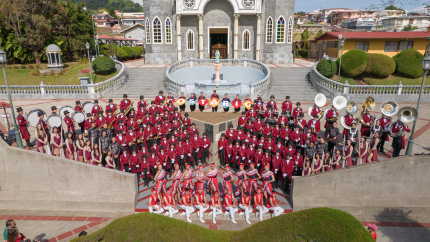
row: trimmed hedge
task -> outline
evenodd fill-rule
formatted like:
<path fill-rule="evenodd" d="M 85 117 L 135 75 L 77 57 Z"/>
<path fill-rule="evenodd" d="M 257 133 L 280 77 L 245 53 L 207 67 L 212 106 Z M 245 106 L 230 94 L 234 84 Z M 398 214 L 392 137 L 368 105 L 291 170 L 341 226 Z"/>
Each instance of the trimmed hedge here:
<path fill-rule="evenodd" d="M 134 58 L 135 56 L 134 52 L 130 47 L 126 46 L 122 46 L 121 49 L 122 49 L 127 53 L 127 57 L 130 58 Z"/>
<path fill-rule="evenodd" d="M 373 74 L 380 77 L 385 77 L 390 75 L 395 71 L 396 67 L 396 63 L 393 59 L 386 55 L 382 54 L 370 54 L 369 52 L 365 71 L 365 72 L 369 74 Z"/>
<path fill-rule="evenodd" d="M 96 74 L 109 74 L 115 72 L 115 63 L 113 59 L 109 57 L 105 56 L 100 56 L 102 57 L 98 57 L 93 61 L 92 66 L 93 69 Z"/>
<path fill-rule="evenodd" d="M 128 58 L 127 53 L 121 48 L 115 44 L 112 44 L 112 49 L 114 50 L 116 47 L 117 57 L 120 59 L 124 59 Z M 102 54 L 105 55 L 109 55 L 110 47 L 111 47 L 110 44 L 104 44 L 106 45 L 102 45 Z M 112 55 L 115 54 L 114 52 Z"/>
<path fill-rule="evenodd" d="M 334 77 L 332 76 L 335 75 L 337 71 L 337 64 L 333 61 L 324 59 L 319 61 L 316 68 L 319 73 L 324 76 L 328 78 Z"/>
<path fill-rule="evenodd" d="M 341 68 L 342 73 L 346 75 L 347 76 L 354 77 L 359 75 L 363 73 L 366 67 L 367 60 L 368 56 L 367 53 L 361 50 L 353 49 L 355 50 L 351 50 L 346 53 L 342 55 Z M 338 66 L 340 58 L 338 58 L 336 62 Z"/>
<path fill-rule="evenodd" d="M 298 51 L 298 55 L 302 58 L 308 58 L 308 50 L 306 49 L 307 50 L 299 49 Z"/>
<path fill-rule="evenodd" d="M 396 72 L 412 78 L 413 78 L 423 77 L 422 60 L 425 56 L 417 51 L 418 50 L 412 49 L 407 49 L 394 56 L 393 58 L 396 63 Z"/>
<path fill-rule="evenodd" d="M 137 53 L 137 57 L 141 56 L 141 55 L 143 51 L 141 47 L 135 46 L 136 47 L 131 47 L 131 49 Z"/>

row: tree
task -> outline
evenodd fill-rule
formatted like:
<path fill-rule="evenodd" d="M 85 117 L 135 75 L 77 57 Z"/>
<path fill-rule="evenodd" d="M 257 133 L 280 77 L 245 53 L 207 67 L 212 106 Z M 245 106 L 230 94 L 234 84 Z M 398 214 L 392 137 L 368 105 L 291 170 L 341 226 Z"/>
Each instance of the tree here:
<path fill-rule="evenodd" d="M 398 8 L 393 5 L 390 5 L 386 7 L 385 10 L 402 10 L 403 12 L 404 14 L 405 12 L 405 10 L 400 8 Z"/>
<path fill-rule="evenodd" d="M 301 40 L 305 40 L 309 39 L 309 34 L 308 29 L 306 29 L 302 32 L 304 33 L 301 33 Z"/>
<path fill-rule="evenodd" d="M 116 19 L 118 18 L 115 12 L 114 6 L 113 8 L 112 6 L 109 10 L 109 15 Z"/>
<path fill-rule="evenodd" d="M 317 38 L 323 34 L 322 30 L 320 29 L 317 33 L 315 37 L 316 38 Z"/>
<path fill-rule="evenodd" d="M 296 15 L 303 16 L 307 13 L 303 11 L 298 11 L 300 12 L 295 13 Z"/>
<path fill-rule="evenodd" d="M 64 8 L 59 4 L 58 0 L 46 0 L 42 1 L 38 0 L 16 0 L 12 1 L 6 0 L 0 0 L 0 12 L 1 20 L 9 31 L 15 36 L 15 41 L 33 52 L 37 64 L 41 63 L 40 53 L 48 40 L 52 37 L 54 32 L 62 31 L 64 28 L 60 23 L 61 16 L 65 14 Z"/>
<path fill-rule="evenodd" d="M 423 3 L 423 7 L 427 9 L 427 15 L 429 15 L 430 13 L 430 4 L 428 3 Z"/>

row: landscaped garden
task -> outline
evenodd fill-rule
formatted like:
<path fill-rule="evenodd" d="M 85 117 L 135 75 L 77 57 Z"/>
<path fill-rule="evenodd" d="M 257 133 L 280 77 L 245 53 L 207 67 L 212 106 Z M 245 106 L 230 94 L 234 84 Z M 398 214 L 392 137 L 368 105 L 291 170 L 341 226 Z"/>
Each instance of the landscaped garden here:
<path fill-rule="evenodd" d="M 343 54 L 341 62 L 341 75 L 339 81 L 344 84 L 346 80 L 351 85 L 398 85 L 401 81 L 403 85 L 421 85 L 424 72 L 421 66 L 424 55 L 413 49 L 408 49 L 403 51 L 391 58 L 383 54 L 373 54 L 358 50 L 351 50 L 344 54 Z M 322 75 L 332 80 L 337 81 L 338 79 L 338 67 L 340 62 L 340 58 L 335 61 L 329 60 L 322 60 L 317 63 L 317 71 Z M 425 85 L 430 85 L 430 77 L 426 77 Z"/>
<path fill-rule="evenodd" d="M 351 215 L 345 212 L 339 210 L 328 208 L 314 208 L 288 214 L 281 215 L 261 222 L 256 223 L 245 229 L 238 231 L 211 230 L 179 220 L 155 214 L 145 213 L 137 214 L 118 219 L 109 224 L 105 227 L 89 235 L 77 238 L 72 241 L 76 242 L 97 241 L 175 241 L 220 241 L 224 242 L 231 241 L 330 241 L 374 241 L 369 232 L 364 228 L 362 224 Z"/>

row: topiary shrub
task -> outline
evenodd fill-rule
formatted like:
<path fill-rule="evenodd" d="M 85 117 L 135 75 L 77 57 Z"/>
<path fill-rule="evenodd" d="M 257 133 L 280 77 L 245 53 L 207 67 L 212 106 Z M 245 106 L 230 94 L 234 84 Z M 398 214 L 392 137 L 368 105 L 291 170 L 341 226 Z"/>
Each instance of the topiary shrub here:
<path fill-rule="evenodd" d="M 354 49 L 349 51 L 341 56 L 342 59 L 341 64 L 341 71 L 344 75 L 352 77 L 354 77 L 363 73 L 366 67 L 367 60 L 368 56 L 367 53 L 361 50 Z M 340 61 L 339 57 L 336 61 L 337 65 L 339 65 L 339 59 Z"/>
<path fill-rule="evenodd" d="M 368 54 L 367 65 L 366 63 L 365 73 L 372 74 L 373 74 L 380 77 L 385 77 L 390 75 L 395 71 L 396 67 L 396 63 L 393 59 L 386 55 L 382 54 Z"/>
<path fill-rule="evenodd" d="M 303 41 L 301 45 L 301 49 L 307 50 L 309 48 L 310 42 L 308 41 Z"/>
<path fill-rule="evenodd" d="M 337 66 L 335 62 L 331 60 L 324 59 L 319 61 L 316 68 L 319 73 L 324 76 L 328 78 L 334 77 L 332 76 L 335 75 L 337 70 Z"/>
<path fill-rule="evenodd" d="M 137 47 L 130 47 L 131 49 L 137 53 L 137 57 L 140 57 L 142 53 L 143 52 L 141 47 L 135 46 Z"/>
<path fill-rule="evenodd" d="M 306 29 L 302 32 L 304 33 L 301 33 L 301 40 L 305 40 L 309 39 L 309 33 L 308 29 Z"/>
<path fill-rule="evenodd" d="M 423 76 L 422 61 L 423 57 L 425 56 L 417 51 L 418 50 L 412 49 L 407 49 L 394 56 L 393 58 L 396 63 L 396 73 L 397 73 L 413 78 L 417 78 Z"/>
<path fill-rule="evenodd" d="M 298 52 L 299 56 L 303 58 L 308 58 L 308 50 L 306 49 L 307 50 L 299 49 Z"/>
<path fill-rule="evenodd" d="M 126 46 L 122 46 L 121 49 L 123 49 L 126 53 L 128 58 L 133 58 L 135 57 L 134 52 L 130 47 Z"/>
<path fill-rule="evenodd" d="M 111 54 L 113 57 L 113 55 L 117 55 L 118 59 L 124 59 L 128 58 L 128 56 L 126 52 L 121 48 L 115 44 L 112 44 L 112 47 L 110 44 L 106 44 L 102 46 L 102 53 L 103 55 L 107 55 Z M 112 50 L 112 53 L 110 53 L 110 50 Z M 116 52 L 115 50 L 116 47 Z"/>
<path fill-rule="evenodd" d="M 105 56 L 103 57 L 98 57 L 93 61 L 92 66 L 93 69 L 96 74 L 109 74 L 115 71 L 115 64 L 114 60 L 109 57 Z"/>

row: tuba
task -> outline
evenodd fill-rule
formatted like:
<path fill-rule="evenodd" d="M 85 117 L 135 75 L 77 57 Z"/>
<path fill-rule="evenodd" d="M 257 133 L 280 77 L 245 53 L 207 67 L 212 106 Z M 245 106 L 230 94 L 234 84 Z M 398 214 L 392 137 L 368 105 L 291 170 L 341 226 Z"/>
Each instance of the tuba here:
<path fill-rule="evenodd" d="M 381 109 L 382 114 L 387 115 L 385 116 L 390 117 L 394 115 L 399 111 L 399 107 L 397 103 L 395 101 L 387 100 L 389 101 L 384 101 L 381 105 L 380 109 Z"/>
<path fill-rule="evenodd" d="M 415 108 L 410 106 L 407 106 L 402 108 L 397 112 L 398 120 L 399 121 L 400 121 L 402 125 L 405 123 L 409 123 L 413 122 L 417 119 L 418 115 L 418 111 Z M 406 134 L 406 130 L 402 130 L 396 133 L 392 133 L 392 125 L 396 123 L 397 122 L 394 122 L 390 124 L 389 129 L 389 133 L 391 137 L 396 138 L 404 136 Z"/>
<path fill-rule="evenodd" d="M 311 118 L 312 120 L 312 112 L 315 107 L 315 105 L 321 108 L 326 105 L 326 98 L 324 94 L 320 93 L 315 96 L 315 104 L 312 105 L 308 110 L 308 114 Z M 321 110 L 318 115 L 318 119 L 321 119 L 323 116 L 325 111 Z"/>
<path fill-rule="evenodd" d="M 359 120 L 362 125 L 366 127 L 372 127 L 374 122 L 375 122 L 375 117 L 373 116 L 371 116 L 371 124 L 369 125 L 367 125 L 363 118 L 364 112 L 367 110 L 372 111 L 374 110 L 376 105 L 374 100 L 371 96 L 367 97 L 365 101 L 362 105 L 362 111 L 361 111 Z"/>
<path fill-rule="evenodd" d="M 346 129 L 351 129 L 351 127 L 347 125 L 346 125 L 345 121 L 345 117 L 349 114 L 353 114 L 352 115 L 356 113 L 358 109 L 358 106 L 356 102 L 351 100 L 352 101 L 348 101 L 346 105 L 346 112 L 345 114 L 341 116 L 340 121 L 342 126 Z M 355 118 L 355 122 L 357 119 L 358 118 Z"/>

